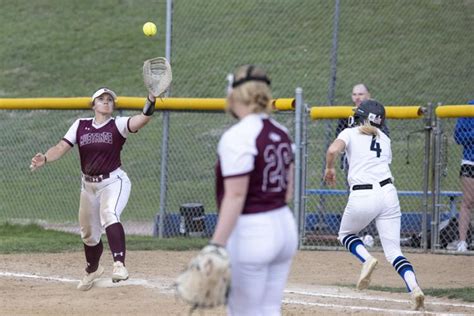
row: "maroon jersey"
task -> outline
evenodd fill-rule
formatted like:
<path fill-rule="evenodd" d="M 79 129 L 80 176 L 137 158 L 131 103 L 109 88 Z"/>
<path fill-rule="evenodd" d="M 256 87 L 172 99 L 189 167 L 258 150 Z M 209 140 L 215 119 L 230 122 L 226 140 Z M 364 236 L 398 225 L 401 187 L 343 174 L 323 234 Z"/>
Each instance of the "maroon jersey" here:
<path fill-rule="evenodd" d="M 288 185 L 288 173 L 289 167 L 293 161 L 292 143 L 286 129 L 275 121 L 264 114 L 252 114 L 247 116 L 223 134 L 218 146 L 218 160 L 216 166 L 216 194 L 217 204 L 219 208 L 224 194 L 224 178 L 246 175 L 250 177 L 248 192 L 242 214 L 248 214 L 269 211 L 286 205 L 285 197 Z"/>
<path fill-rule="evenodd" d="M 72 146 L 78 143 L 82 172 L 87 175 L 93 176 L 110 173 L 121 166 L 121 161 L 120 156 L 123 145 L 129 132 L 128 125 L 129 118 L 125 117 L 121 117 L 116 119 L 112 118 L 108 121 L 101 125 L 96 126 L 91 118 L 85 119 L 78 119 L 71 127 L 63 139 L 65 141 Z"/>

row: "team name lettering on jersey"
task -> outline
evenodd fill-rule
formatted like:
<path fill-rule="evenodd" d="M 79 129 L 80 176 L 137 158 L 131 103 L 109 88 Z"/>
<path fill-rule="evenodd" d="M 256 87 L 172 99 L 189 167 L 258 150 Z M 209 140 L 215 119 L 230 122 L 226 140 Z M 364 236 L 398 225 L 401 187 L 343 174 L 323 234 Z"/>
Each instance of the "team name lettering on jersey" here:
<path fill-rule="evenodd" d="M 112 133 L 110 132 L 104 132 L 100 133 L 90 133 L 84 134 L 80 136 L 80 146 L 82 146 L 95 143 L 102 143 L 113 144 L 113 140 Z"/>

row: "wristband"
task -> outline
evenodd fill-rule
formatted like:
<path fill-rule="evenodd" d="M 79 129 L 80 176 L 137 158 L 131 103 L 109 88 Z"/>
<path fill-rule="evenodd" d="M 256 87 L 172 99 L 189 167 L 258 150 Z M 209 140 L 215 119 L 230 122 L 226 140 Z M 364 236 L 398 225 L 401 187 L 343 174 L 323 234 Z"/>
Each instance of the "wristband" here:
<path fill-rule="evenodd" d="M 143 114 L 146 116 L 150 116 L 154 113 L 155 107 L 155 105 L 156 101 L 151 101 L 147 96 L 147 99 L 143 109 Z"/>

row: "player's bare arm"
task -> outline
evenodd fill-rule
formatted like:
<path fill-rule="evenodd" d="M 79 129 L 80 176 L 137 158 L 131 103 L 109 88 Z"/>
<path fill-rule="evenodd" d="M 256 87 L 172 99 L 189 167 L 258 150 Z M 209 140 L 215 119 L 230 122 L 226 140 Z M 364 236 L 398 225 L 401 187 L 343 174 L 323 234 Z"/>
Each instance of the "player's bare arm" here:
<path fill-rule="evenodd" d="M 288 182 L 287 187 L 286 195 L 285 199 L 286 203 L 290 203 L 292 201 L 294 192 L 294 164 L 292 163 L 289 167 L 287 177 Z"/>
<path fill-rule="evenodd" d="M 211 242 L 223 246 L 225 246 L 230 235 L 243 209 L 249 185 L 250 175 L 245 176 L 228 178 L 224 180 L 224 187 L 225 191 L 221 206 L 219 213 L 219 219 Z"/>
<path fill-rule="evenodd" d="M 130 118 L 129 125 L 131 131 L 134 132 L 138 131 L 140 129 L 146 125 L 151 119 L 155 109 L 155 105 L 156 99 L 150 92 L 145 103 L 142 113 L 141 113 Z"/>
<path fill-rule="evenodd" d="M 43 166 L 48 162 L 52 162 L 61 158 L 65 154 L 73 147 L 63 140 L 60 141 L 60 142 L 46 151 L 46 153 L 38 153 L 32 158 L 30 168 L 31 171 L 34 171 Z"/>
<path fill-rule="evenodd" d="M 324 178 L 325 181 L 328 185 L 333 186 L 336 184 L 336 180 L 335 161 L 339 154 L 345 150 L 346 144 L 341 139 L 336 139 L 329 147 L 327 151 L 326 158 L 326 166 Z"/>

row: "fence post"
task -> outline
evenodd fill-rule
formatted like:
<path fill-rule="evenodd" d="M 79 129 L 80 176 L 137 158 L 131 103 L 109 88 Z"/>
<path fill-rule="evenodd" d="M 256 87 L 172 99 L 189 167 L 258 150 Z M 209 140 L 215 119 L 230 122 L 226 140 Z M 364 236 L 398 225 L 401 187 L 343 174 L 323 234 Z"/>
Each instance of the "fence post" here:
<path fill-rule="evenodd" d="M 423 203 L 422 226 L 422 247 L 425 253 L 428 249 L 427 230 L 427 225 L 429 206 L 429 199 L 428 195 L 430 180 L 430 171 L 431 141 L 431 137 L 434 125 L 433 104 L 428 102 L 427 113 L 424 120 L 425 143 L 424 156 L 423 186 Z"/>
<path fill-rule="evenodd" d="M 295 154 L 294 177 L 294 211 L 297 222 L 299 239 L 298 246 L 300 248 L 304 230 L 304 214 L 301 207 L 302 187 L 302 134 L 303 102 L 303 89 L 299 87 L 295 89 L 295 101 L 296 99 L 295 108 Z"/>
<path fill-rule="evenodd" d="M 163 128 L 161 154 L 160 179 L 160 195 L 158 224 L 156 221 L 156 216 L 154 226 L 153 235 L 163 239 L 164 223 L 164 219 L 166 211 L 167 189 L 167 171 L 168 153 L 169 131 L 169 111 L 163 111 Z M 166 15 L 166 39 L 165 56 L 171 64 L 172 21 L 173 13 L 173 0 L 167 0 Z M 166 96 L 170 96 L 170 90 L 167 90 Z"/>
<path fill-rule="evenodd" d="M 440 202 L 440 198 L 441 164 L 441 137 L 442 133 L 441 122 L 440 118 L 435 117 L 434 122 L 435 120 L 433 143 L 434 141 L 433 152 L 433 181 L 432 190 L 433 212 L 431 222 L 431 252 L 433 252 L 439 248 L 439 224 Z M 442 104 L 438 103 L 438 107 Z"/>

